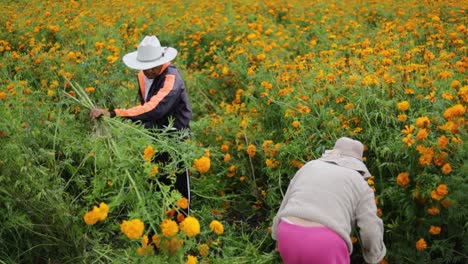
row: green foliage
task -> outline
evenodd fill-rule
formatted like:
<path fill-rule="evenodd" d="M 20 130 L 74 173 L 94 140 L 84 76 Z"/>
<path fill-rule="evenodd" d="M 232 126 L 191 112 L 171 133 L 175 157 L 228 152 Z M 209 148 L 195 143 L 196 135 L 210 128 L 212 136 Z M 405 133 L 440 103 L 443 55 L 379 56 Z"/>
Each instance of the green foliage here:
<path fill-rule="evenodd" d="M 222 3 L 210 1 L 166 1 L 156 5 L 131 1 L 12 2 L 4 5 L 0 13 L 0 163 L 0 263 L 184 263 L 190 253 L 203 263 L 279 263 L 280 259 L 270 235 L 269 227 L 291 178 L 302 164 L 318 157 L 341 136 L 355 137 L 366 145 L 366 163 L 373 177 L 369 184 L 376 189 L 377 204 L 385 225 L 386 260 L 390 263 L 466 263 L 468 258 L 466 194 L 467 150 L 466 115 L 467 101 L 466 76 L 466 8 L 457 1 L 424 2 L 416 1 L 317 1 L 240 1 Z M 136 74 L 121 63 L 121 55 L 134 50 L 143 35 L 157 34 L 163 45 L 174 46 L 180 53 L 175 61 L 184 79 L 194 113 L 190 138 L 181 142 L 187 135 L 164 131 L 152 132 L 122 119 L 102 118 L 93 122 L 88 115 L 91 107 L 124 108 L 136 104 Z M 201 233 L 192 239 L 179 232 L 176 237 L 185 243 L 172 255 L 160 252 L 154 256 L 138 256 L 137 249 L 143 246 L 140 239 L 130 240 L 119 230 L 123 220 L 140 219 L 145 223 L 145 235 L 159 234 L 168 210 L 176 208 L 180 195 L 160 181 L 166 174 L 171 179 L 183 167 L 188 168 L 191 176 L 192 215 L 200 221 Z M 148 147 L 171 156 L 171 163 L 158 164 L 158 172 L 154 176 L 154 164 L 145 161 L 144 151 Z M 86 226 L 84 215 L 102 202 L 110 206 L 106 219 Z M 200 174 L 193 162 L 203 156 L 210 158 L 210 170 Z M 224 235 L 215 235 L 208 227 L 215 218 L 224 224 Z M 357 243 L 351 257 L 353 264 L 362 262 L 361 246 Z M 209 244 L 209 255 L 203 256 L 197 250 L 201 244 Z M 407 185 L 397 180 L 399 173 L 409 173 Z M 416 242 L 422 238 L 428 247 L 417 251 Z M 436 194 L 440 185 L 448 186 L 448 194 Z M 430 233 L 431 227 L 440 227 L 440 234 Z M 408 109 L 399 109 L 400 102 L 408 102 Z"/>

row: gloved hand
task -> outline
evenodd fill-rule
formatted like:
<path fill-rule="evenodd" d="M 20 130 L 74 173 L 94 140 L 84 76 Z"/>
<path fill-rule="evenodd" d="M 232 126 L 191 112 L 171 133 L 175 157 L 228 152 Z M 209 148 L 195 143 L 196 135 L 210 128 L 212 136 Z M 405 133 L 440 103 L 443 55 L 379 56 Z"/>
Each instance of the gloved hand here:
<path fill-rule="evenodd" d="M 90 111 L 91 120 L 92 118 L 93 120 L 98 118 L 102 115 L 108 116 L 109 118 L 110 114 L 109 111 L 105 109 L 99 108 L 95 108 Z"/>

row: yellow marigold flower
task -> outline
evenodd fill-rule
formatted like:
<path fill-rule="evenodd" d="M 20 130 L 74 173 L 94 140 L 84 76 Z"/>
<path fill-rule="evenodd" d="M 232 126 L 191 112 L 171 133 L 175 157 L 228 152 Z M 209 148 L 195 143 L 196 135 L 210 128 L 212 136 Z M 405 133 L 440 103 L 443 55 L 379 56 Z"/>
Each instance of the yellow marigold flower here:
<path fill-rule="evenodd" d="M 273 169 L 277 167 L 278 165 L 278 161 L 277 161 L 273 158 L 267 158 L 265 161 L 266 166 Z"/>
<path fill-rule="evenodd" d="M 438 215 L 440 213 L 440 209 L 436 207 L 431 207 L 433 208 L 429 208 L 427 211 L 429 214 L 434 215 Z"/>
<path fill-rule="evenodd" d="M 447 163 L 443 165 L 441 169 L 442 173 L 446 175 L 447 174 L 449 174 L 452 170 L 452 168 L 450 164 L 448 163 Z"/>
<path fill-rule="evenodd" d="M 103 202 L 101 202 L 99 206 L 99 210 L 98 217 L 99 215 L 99 220 L 102 221 L 106 219 L 108 215 L 109 208 L 107 204 Z"/>
<path fill-rule="evenodd" d="M 197 258 L 195 256 L 189 255 L 188 254 L 186 264 L 196 264 L 197 262 Z"/>
<path fill-rule="evenodd" d="M 92 210 L 86 213 L 83 217 L 84 220 L 87 225 L 93 225 L 97 223 L 98 221 L 102 221 L 106 219 L 108 215 L 109 208 L 107 204 L 101 202 L 99 206 L 100 207 L 94 206 Z"/>
<path fill-rule="evenodd" d="M 399 114 L 397 117 L 397 119 L 401 122 L 405 122 L 407 119 L 407 115 L 403 114 Z"/>
<path fill-rule="evenodd" d="M 442 98 L 446 99 L 447 100 L 452 100 L 454 99 L 454 95 L 450 93 L 446 92 L 442 93 Z"/>
<path fill-rule="evenodd" d="M 410 180 L 409 179 L 409 173 L 407 172 L 404 172 L 400 173 L 397 177 L 397 183 L 400 187 L 404 187 L 409 184 Z"/>
<path fill-rule="evenodd" d="M 401 140 L 404 142 L 409 146 L 412 146 L 414 143 L 415 142 L 413 138 L 412 139 L 412 134 L 408 134 Z"/>
<path fill-rule="evenodd" d="M 130 239 L 135 239 L 140 237 L 143 235 L 144 227 L 144 223 L 139 219 L 134 219 L 129 221 L 125 220 L 122 223 L 120 227 L 121 231 Z"/>
<path fill-rule="evenodd" d="M 405 125 L 405 128 L 401 131 L 406 134 L 410 134 L 414 131 L 415 127 L 413 125 L 407 126 L 409 125 Z"/>
<path fill-rule="evenodd" d="M 210 224 L 209 226 L 210 228 L 215 234 L 220 235 L 224 233 L 224 228 L 221 222 L 217 221 L 218 220 L 213 220 Z"/>
<path fill-rule="evenodd" d="M 300 122 L 296 120 L 294 121 L 293 121 L 291 125 L 295 128 L 298 128 L 300 126 Z"/>
<path fill-rule="evenodd" d="M 251 144 L 247 147 L 247 152 L 249 156 L 250 157 L 254 157 L 256 153 L 256 146 Z"/>
<path fill-rule="evenodd" d="M 176 222 L 170 219 L 164 219 L 160 226 L 162 231 L 162 234 L 166 237 L 171 237 L 177 234 L 179 230 L 179 228 Z"/>
<path fill-rule="evenodd" d="M 417 118 L 416 122 L 416 126 L 420 128 L 424 128 L 425 126 L 425 128 L 429 127 L 431 122 L 430 121 L 428 117 L 426 116 L 421 117 Z"/>
<path fill-rule="evenodd" d="M 153 147 L 151 146 L 147 146 L 144 151 L 144 160 L 148 162 L 150 162 L 152 158 L 155 153 L 155 151 Z"/>
<path fill-rule="evenodd" d="M 422 238 L 420 238 L 416 243 L 416 248 L 418 251 L 422 251 L 427 248 L 427 244 L 425 240 Z"/>
<path fill-rule="evenodd" d="M 441 227 L 437 226 L 432 226 L 431 224 L 429 231 L 430 234 L 432 235 L 436 235 L 440 234 L 441 230 Z"/>
<path fill-rule="evenodd" d="M 347 110 L 349 110 L 354 108 L 354 104 L 350 103 L 348 103 L 343 107 Z"/>
<path fill-rule="evenodd" d="M 184 197 L 182 197 L 182 198 L 178 200 L 177 205 L 179 208 L 183 209 L 187 209 L 188 207 L 188 199 Z"/>
<path fill-rule="evenodd" d="M 198 247 L 198 251 L 201 256 L 207 256 L 209 253 L 209 249 L 210 249 L 208 245 L 205 243 L 202 244 Z"/>
<path fill-rule="evenodd" d="M 99 215 L 92 211 L 88 211 L 83 217 L 84 220 L 87 225 L 93 225 L 97 223 L 99 219 Z"/>
<path fill-rule="evenodd" d="M 191 216 L 187 216 L 180 224 L 180 229 L 189 237 L 193 237 L 199 234 L 200 232 L 200 226 L 199 221 L 195 218 Z"/>
<path fill-rule="evenodd" d="M 195 160 L 193 166 L 197 171 L 201 173 L 205 173 L 209 171 L 211 163 L 211 161 L 209 157 L 204 156 L 200 158 Z"/>
<path fill-rule="evenodd" d="M 427 129 L 420 129 L 416 135 L 416 139 L 419 141 L 423 141 L 427 138 L 428 134 L 428 133 Z"/>

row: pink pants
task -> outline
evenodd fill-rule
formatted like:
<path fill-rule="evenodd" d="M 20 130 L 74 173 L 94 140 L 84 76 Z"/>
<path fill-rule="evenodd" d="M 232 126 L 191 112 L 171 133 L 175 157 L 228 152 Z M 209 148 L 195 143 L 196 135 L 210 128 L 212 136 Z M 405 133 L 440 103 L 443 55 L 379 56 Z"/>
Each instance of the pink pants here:
<path fill-rule="evenodd" d="M 289 264 L 298 264 L 302 263 L 307 264 L 350 264 L 350 259 L 346 243 L 340 236 L 328 227 L 318 226 L 307 227 L 291 224 L 284 221 L 280 221 L 277 231 L 278 250 L 284 263 Z"/>

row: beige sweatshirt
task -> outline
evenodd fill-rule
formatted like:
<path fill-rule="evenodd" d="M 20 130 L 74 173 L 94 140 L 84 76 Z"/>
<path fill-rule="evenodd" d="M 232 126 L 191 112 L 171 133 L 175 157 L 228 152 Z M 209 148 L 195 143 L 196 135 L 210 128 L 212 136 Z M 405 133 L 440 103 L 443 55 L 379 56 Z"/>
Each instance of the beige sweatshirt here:
<path fill-rule="evenodd" d="M 382 260 L 386 253 L 386 248 L 383 241 L 383 222 L 377 215 L 377 210 L 374 199 L 374 193 L 359 172 L 320 160 L 315 160 L 307 163 L 299 170 L 291 181 L 278 211 L 273 221 L 272 228 L 272 236 L 276 241 L 277 227 L 281 217 L 293 216 L 320 223 L 332 229 L 346 241 L 350 255 L 353 249 L 350 235 L 356 224 L 360 229 L 360 237 L 363 249 L 363 255 L 366 263 L 377 263 Z"/>

